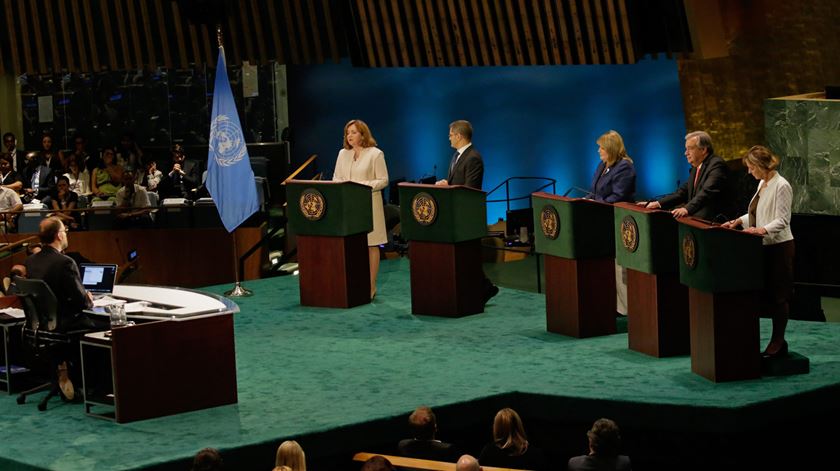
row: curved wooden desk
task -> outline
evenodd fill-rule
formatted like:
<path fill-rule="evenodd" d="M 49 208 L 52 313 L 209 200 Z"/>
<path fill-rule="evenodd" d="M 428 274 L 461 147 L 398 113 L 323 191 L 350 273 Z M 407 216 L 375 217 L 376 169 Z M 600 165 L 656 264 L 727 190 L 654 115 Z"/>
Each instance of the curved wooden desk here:
<path fill-rule="evenodd" d="M 129 318 L 136 321 L 137 325 L 113 329 L 109 332 L 98 332 L 85 335 L 80 342 L 83 383 L 85 394 L 85 412 L 89 415 L 110 419 L 122 423 L 236 403 L 237 395 L 233 315 L 239 311 L 238 306 L 226 298 L 189 289 L 132 285 L 119 285 L 114 287 L 114 296 L 126 300 Z"/>

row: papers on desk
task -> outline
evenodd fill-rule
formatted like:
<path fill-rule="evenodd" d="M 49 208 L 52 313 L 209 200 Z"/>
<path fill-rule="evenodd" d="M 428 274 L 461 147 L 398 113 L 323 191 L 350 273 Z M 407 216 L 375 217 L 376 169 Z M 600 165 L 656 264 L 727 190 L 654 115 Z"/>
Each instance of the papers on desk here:
<path fill-rule="evenodd" d="M 0 310 L 0 313 L 3 313 L 8 315 L 11 317 L 15 318 L 24 319 L 25 317 L 24 311 L 22 309 L 9 307 L 4 309 Z"/>
<path fill-rule="evenodd" d="M 93 307 L 104 307 L 116 304 L 126 303 L 126 300 L 116 299 L 109 296 L 104 296 L 93 300 Z"/>

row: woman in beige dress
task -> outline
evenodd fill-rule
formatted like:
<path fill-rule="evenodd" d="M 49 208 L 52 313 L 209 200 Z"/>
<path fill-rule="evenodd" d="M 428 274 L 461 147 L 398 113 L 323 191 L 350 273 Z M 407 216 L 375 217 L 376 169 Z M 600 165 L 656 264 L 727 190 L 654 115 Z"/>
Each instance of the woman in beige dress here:
<path fill-rule="evenodd" d="M 379 245 L 387 243 L 384 214 L 382 190 L 388 186 L 389 180 L 383 152 L 376 147 L 376 142 L 371 133 L 369 128 L 363 121 L 354 119 L 348 122 L 344 128 L 343 148 L 339 152 L 336 163 L 333 181 L 352 181 L 372 187 L 373 230 L 368 235 L 370 270 L 370 294 L 372 300 L 376 293 L 376 282 L 380 260 Z"/>

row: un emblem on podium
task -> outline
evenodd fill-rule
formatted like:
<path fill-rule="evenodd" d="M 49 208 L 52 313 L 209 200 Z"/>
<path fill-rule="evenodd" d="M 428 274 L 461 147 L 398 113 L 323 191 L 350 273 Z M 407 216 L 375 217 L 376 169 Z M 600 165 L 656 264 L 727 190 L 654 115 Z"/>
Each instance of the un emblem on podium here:
<path fill-rule="evenodd" d="M 424 226 L 427 226 L 433 224 L 438 214 L 438 208 L 436 200 L 429 193 L 421 192 L 414 196 L 411 203 L 412 213 L 416 222 Z"/>
<path fill-rule="evenodd" d="M 317 189 L 309 188 L 302 192 L 299 202 L 300 209 L 305 218 L 311 221 L 317 221 L 324 217 L 326 208 L 326 204 L 324 196 Z"/>
<path fill-rule="evenodd" d="M 687 232 L 683 238 L 682 243 L 682 248 L 683 260 L 686 266 L 691 269 L 695 268 L 697 264 L 697 251 L 696 240 L 694 236 L 691 232 Z"/>
<path fill-rule="evenodd" d="M 553 206 L 547 205 L 543 207 L 540 216 L 540 226 L 545 237 L 554 241 L 559 236 L 560 224 L 559 216 L 556 210 Z"/>
<path fill-rule="evenodd" d="M 638 228 L 637 223 L 633 217 L 627 214 L 622 220 L 620 228 L 621 237 L 623 246 L 627 251 L 632 253 L 636 251 L 639 245 L 638 234 Z"/>

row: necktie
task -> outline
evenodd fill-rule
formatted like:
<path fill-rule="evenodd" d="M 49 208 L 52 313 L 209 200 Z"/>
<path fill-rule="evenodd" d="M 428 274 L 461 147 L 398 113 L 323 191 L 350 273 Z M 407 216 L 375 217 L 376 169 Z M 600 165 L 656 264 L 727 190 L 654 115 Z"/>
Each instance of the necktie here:
<path fill-rule="evenodd" d="M 702 164 L 701 165 L 697 167 L 695 174 L 694 183 L 693 185 L 695 192 L 700 173 L 701 172 Z"/>
<path fill-rule="evenodd" d="M 453 155 L 450 165 L 449 172 L 451 174 L 458 159 L 460 154 L 457 150 Z"/>

